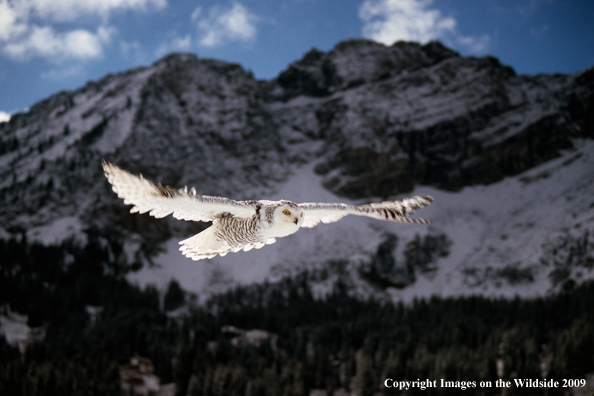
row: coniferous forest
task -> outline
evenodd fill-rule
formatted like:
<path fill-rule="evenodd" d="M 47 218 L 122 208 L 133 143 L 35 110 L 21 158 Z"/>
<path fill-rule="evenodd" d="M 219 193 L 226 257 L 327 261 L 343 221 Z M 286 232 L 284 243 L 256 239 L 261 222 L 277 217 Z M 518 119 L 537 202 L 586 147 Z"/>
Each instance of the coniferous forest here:
<path fill-rule="evenodd" d="M 197 304 L 173 281 L 164 297 L 152 288 L 141 290 L 124 281 L 126 267 L 122 249 L 117 239 L 89 232 L 86 248 L 68 241 L 57 247 L 47 247 L 27 242 L 25 237 L 0 242 L 0 306 L 8 306 L 12 312 L 27 315 L 29 327 L 45 327 L 45 340 L 28 345 L 23 353 L 0 337 L 0 395 L 121 395 L 119 367 L 128 363 L 134 355 L 152 360 L 155 373 L 163 383 L 175 382 L 178 395 L 310 396 L 312 389 L 330 396 L 338 389 L 365 396 L 402 393 L 384 386 L 385 379 L 403 380 L 494 381 L 498 379 L 530 378 L 581 379 L 594 370 L 594 284 L 588 283 L 549 297 L 530 300 L 496 300 L 477 297 L 419 300 L 409 306 L 376 300 L 362 300 L 349 295 L 346 288 L 339 285 L 324 299 L 315 299 L 308 285 L 309 272 L 274 283 L 240 287 Z M 239 342 L 231 334 L 250 329 L 264 330 L 258 342 Z M 412 388 L 406 394 L 452 394 L 452 389 L 437 387 L 423 390 Z M 511 386 L 505 394 L 544 395 L 543 388 L 519 389 Z M 502 389 L 492 388 L 468 388 L 466 394 L 500 395 Z M 87 306 L 103 307 L 94 321 L 87 312 Z M 566 394 L 567 388 L 548 389 L 548 395 Z M 189 308 L 180 315 L 171 315 L 184 306 Z"/>

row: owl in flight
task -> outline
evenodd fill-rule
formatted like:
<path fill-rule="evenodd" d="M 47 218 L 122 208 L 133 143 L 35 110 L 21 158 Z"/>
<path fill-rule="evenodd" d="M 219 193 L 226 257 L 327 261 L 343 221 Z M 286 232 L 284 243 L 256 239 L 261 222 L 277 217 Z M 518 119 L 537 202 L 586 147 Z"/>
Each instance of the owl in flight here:
<path fill-rule="evenodd" d="M 197 194 L 195 188 L 174 189 L 168 186 L 157 185 L 139 175 L 134 175 L 109 162 L 103 161 L 103 167 L 106 176 L 114 191 L 126 204 L 133 205 L 130 213 L 147 213 L 157 218 L 161 218 L 173 213 L 175 219 L 209 222 L 213 223 L 210 227 L 196 235 L 180 242 L 180 251 L 186 256 L 194 260 L 223 256 L 230 252 L 247 251 L 274 243 L 277 238 L 287 236 L 296 232 L 301 227 L 311 228 L 320 223 L 333 223 L 350 214 L 397 222 L 421 224 L 428 224 L 427 220 L 406 217 L 417 209 L 429 205 L 434 198 L 426 195 L 386 202 L 357 205 L 338 203 L 295 203 L 287 200 L 275 201 L 261 200 L 237 201 L 222 197 L 216 197 Z"/>

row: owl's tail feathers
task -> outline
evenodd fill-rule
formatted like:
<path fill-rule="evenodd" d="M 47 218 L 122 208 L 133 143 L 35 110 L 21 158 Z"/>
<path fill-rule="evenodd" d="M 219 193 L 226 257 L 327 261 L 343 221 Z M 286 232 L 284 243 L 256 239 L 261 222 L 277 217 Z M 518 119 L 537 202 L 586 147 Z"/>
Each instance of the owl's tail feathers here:
<path fill-rule="evenodd" d="M 182 245 L 179 250 L 181 251 L 183 255 L 195 261 L 202 259 L 209 259 L 215 257 L 217 254 L 223 256 L 233 250 L 229 244 L 216 236 L 216 227 L 212 226 L 202 232 L 187 239 L 180 241 L 179 244 Z"/>

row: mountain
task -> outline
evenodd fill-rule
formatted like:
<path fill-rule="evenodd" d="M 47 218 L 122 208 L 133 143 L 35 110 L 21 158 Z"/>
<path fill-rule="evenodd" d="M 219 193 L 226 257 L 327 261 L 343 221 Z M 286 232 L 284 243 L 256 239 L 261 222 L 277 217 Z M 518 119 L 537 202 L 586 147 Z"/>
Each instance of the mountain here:
<path fill-rule="evenodd" d="M 408 301 L 416 296 L 476 294 L 536 296 L 594 278 L 594 93 L 594 68 L 572 75 L 520 76 L 493 57 L 465 58 L 435 41 L 426 45 L 399 42 L 389 47 L 367 40 L 349 40 L 326 53 L 313 49 L 272 81 L 260 81 L 237 65 L 180 54 L 169 55 L 153 65 L 106 77 L 74 91 L 63 91 L 0 124 L 0 237 L 22 236 L 51 245 L 71 237 L 84 246 L 89 231 L 122 241 L 127 266 L 137 270 L 127 275 L 132 282 L 166 284 L 175 277 L 185 289 L 204 294 L 307 270 L 315 276 L 314 288 L 321 295 L 338 282 L 346 283 L 354 293 L 383 295 Z M 200 194 L 227 196 L 234 199 L 290 199 L 296 201 L 366 202 L 428 192 L 436 201 L 421 214 L 434 222 L 430 227 L 391 224 L 355 218 L 302 231 L 263 249 L 193 263 L 177 252 L 177 241 L 203 229 L 206 225 L 128 214 L 128 208 L 113 194 L 101 171 L 102 157 L 150 179 L 176 187 L 195 186 Z"/>

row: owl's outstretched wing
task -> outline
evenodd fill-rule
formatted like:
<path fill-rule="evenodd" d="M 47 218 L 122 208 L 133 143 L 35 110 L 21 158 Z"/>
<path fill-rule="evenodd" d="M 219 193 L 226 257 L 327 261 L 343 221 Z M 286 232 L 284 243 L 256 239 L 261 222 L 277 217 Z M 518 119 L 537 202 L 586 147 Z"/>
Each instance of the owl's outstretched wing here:
<path fill-rule="evenodd" d="M 109 162 L 103 161 L 103 168 L 108 181 L 112 184 L 114 192 L 123 199 L 125 204 L 133 205 L 130 213 L 148 213 L 152 216 L 159 218 L 172 214 L 175 219 L 198 221 L 212 221 L 218 214 L 229 213 L 238 217 L 249 217 L 254 214 L 256 201 L 236 201 L 222 197 L 215 197 L 197 194 L 193 187 L 189 192 L 186 186 L 184 189 L 175 189 L 168 186 L 157 185 L 139 175 L 134 175 Z"/>
<path fill-rule="evenodd" d="M 406 217 L 417 209 L 424 207 L 430 204 L 433 200 L 432 196 L 422 195 L 395 201 L 387 201 L 379 203 L 374 203 L 358 205 L 352 205 L 340 203 L 304 203 L 297 205 L 304 210 L 304 221 L 301 227 L 313 227 L 320 223 L 330 223 L 335 222 L 350 214 L 354 215 L 365 216 L 381 220 L 419 224 L 426 224 L 431 223 L 427 220 L 423 219 L 415 219 Z"/>

